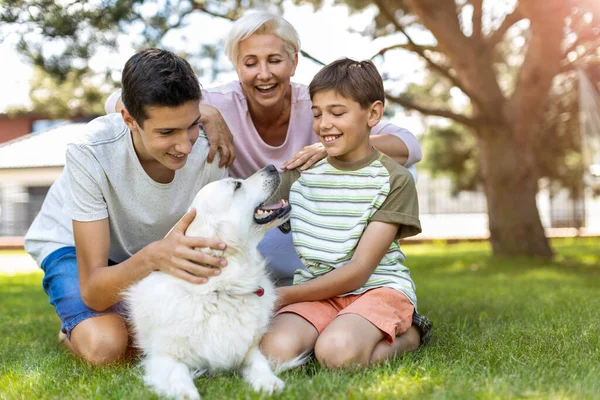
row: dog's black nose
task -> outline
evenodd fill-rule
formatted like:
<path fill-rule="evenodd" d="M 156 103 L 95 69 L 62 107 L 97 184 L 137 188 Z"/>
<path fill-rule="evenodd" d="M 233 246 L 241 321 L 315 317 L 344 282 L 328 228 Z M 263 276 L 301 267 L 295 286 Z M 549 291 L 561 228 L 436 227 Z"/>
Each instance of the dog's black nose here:
<path fill-rule="evenodd" d="M 269 173 L 276 173 L 277 171 L 276 167 L 274 165 L 270 164 L 265 167 L 265 171 Z"/>

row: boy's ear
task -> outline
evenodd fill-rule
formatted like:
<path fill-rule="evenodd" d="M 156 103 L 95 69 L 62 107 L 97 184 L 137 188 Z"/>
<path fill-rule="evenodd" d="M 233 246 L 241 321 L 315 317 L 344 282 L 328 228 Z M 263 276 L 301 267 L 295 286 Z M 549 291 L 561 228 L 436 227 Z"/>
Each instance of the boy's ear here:
<path fill-rule="evenodd" d="M 123 107 L 120 111 L 122 117 L 125 123 L 131 131 L 136 131 L 137 129 L 137 125 L 133 116 L 129 113 L 127 109 Z"/>
<path fill-rule="evenodd" d="M 368 124 L 369 128 L 373 128 L 375 126 L 379 123 L 383 116 L 383 111 L 384 107 L 383 103 L 379 100 L 377 100 L 370 106 L 368 112 L 369 110 L 368 117 L 369 115 Z"/>

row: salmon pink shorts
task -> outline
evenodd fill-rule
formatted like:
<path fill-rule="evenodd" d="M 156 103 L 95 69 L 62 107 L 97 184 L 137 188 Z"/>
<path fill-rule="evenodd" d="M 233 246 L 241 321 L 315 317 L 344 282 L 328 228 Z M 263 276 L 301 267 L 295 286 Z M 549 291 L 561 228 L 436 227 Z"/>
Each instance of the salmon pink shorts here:
<path fill-rule="evenodd" d="M 356 314 L 369 321 L 382 332 L 387 343 L 393 344 L 395 337 L 404 333 L 411 327 L 413 314 L 414 306 L 401 291 L 386 287 L 373 289 L 361 294 L 330 298 L 325 300 L 295 303 L 284 307 L 275 314 L 294 313 L 302 317 L 312 324 L 320 334 L 337 316 L 347 314 Z"/>

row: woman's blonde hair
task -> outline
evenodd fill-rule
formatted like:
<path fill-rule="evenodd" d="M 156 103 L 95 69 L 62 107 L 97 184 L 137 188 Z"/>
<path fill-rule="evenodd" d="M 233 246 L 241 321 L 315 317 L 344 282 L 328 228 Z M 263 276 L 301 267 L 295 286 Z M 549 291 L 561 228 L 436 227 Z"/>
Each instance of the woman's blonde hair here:
<path fill-rule="evenodd" d="M 292 61 L 300 49 L 300 41 L 298 33 L 290 23 L 282 17 L 267 11 L 251 10 L 234 22 L 230 31 L 227 37 L 225 51 L 227 56 L 237 70 L 239 51 L 239 43 L 254 34 L 272 34 L 281 38 L 284 43 L 284 49 Z"/>

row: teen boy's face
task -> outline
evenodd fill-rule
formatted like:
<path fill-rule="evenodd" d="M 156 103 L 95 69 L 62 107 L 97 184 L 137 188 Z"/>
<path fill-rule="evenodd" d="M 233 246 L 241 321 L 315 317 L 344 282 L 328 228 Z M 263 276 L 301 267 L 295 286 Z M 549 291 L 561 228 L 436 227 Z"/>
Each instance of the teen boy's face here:
<path fill-rule="evenodd" d="M 174 171 L 184 167 L 195 143 L 199 135 L 199 122 L 200 116 L 199 101 L 190 101 L 176 107 L 146 107 L 148 117 L 141 126 L 130 115 L 127 110 L 123 110 L 123 116 L 126 123 L 132 132 L 134 146 L 140 162 L 146 171 L 150 170 L 160 172 Z"/>
<path fill-rule="evenodd" d="M 313 122 L 313 129 L 324 146 L 328 155 L 336 158 L 341 161 L 348 162 L 358 161 L 370 154 L 372 150 L 369 141 L 370 130 L 380 121 L 383 107 L 381 102 L 376 102 L 366 109 L 361 108 L 360 104 L 339 94 L 333 90 L 317 91 L 313 96 L 312 100 Z"/>

